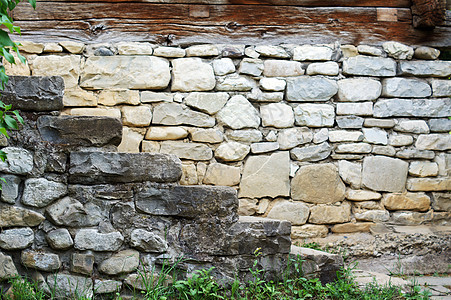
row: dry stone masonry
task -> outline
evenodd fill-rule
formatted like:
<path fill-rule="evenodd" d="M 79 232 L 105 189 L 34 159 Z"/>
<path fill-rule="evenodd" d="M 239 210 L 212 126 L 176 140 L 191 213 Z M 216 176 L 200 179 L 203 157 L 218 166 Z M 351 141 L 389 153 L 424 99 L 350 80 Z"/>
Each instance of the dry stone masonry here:
<path fill-rule="evenodd" d="M 195 209 L 183 203 L 175 204 L 172 195 L 188 193 L 182 190 L 184 185 L 230 186 L 222 192 L 236 190 L 239 200 L 238 214 L 292 222 L 291 238 L 296 242 L 354 233 L 379 233 L 397 226 L 440 226 L 449 224 L 451 179 L 451 80 L 451 62 L 438 60 L 439 50 L 426 47 L 412 47 L 389 41 L 381 45 L 258 45 L 197 45 L 184 48 L 161 46 L 148 43 L 84 44 L 61 42 L 58 53 L 45 51 L 45 44 L 25 43 L 22 50 L 28 58 L 28 65 L 6 66 L 11 75 L 30 75 L 61 76 L 65 85 L 64 96 L 52 87 L 61 79 L 51 77 L 38 84 L 27 83 L 31 89 L 47 84 L 48 88 L 38 92 L 45 101 L 35 101 L 33 97 L 18 98 L 22 110 L 55 111 L 64 107 L 60 116 L 50 112 L 38 119 L 38 130 L 43 139 L 64 147 L 94 147 L 115 148 L 128 154 L 81 151 L 50 155 L 44 171 L 52 173 L 69 170 L 66 189 L 57 184 L 51 186 L 53 193 L 39 199 L 29 199 L 21 194 L 33 193 L 32 188 L 56 180 L 52 174 L 38 180 L 36 170 L 29 165 L 33 160 L 33 149 L 14 147 L 4 149 L 15 159 L 0 166 L 20 188 L 7 187 L 2 195 L 4 206 L 20 199 L 24 207 L 7 208 L 15 211 L 4 216 L 12 226 L 36 226 L 42 222 L 44 206 L 53 226 L 100 227 L 98 240 L 108 240 L 110 246 L 130 243 L 140 251 L 157 238 L 131 228 L 119 219 L 156 210 L 173 217 L 189 218 Z M 82 231 L 75 236 L 69 228 L 70 242 L 66 233 L 63 245 L 85 251 L 96 251 L 87 238 L 95 233 Z M 176 165 L 180 168 L 181 186 L 157 193 L 152 185 L 176 181 Z M 127 231 L 123 240 L 101 221 L 105 210 L 112 210 L 113 227 Z M 121 126 L 105 116 L 118 119 L 123 123 L 122 136 L 112 129 L 96 134 L 97 122 L 109 122 L 106 128 Z M 201 236 L 182 236 L 183 244 L 196 253 Z M 80 212 L 77 218 L 61 215 L 61 207 L 73 208 Z M 5 92 L 5 99 L 9 99 L 17 80 L 25 82 L 31 77 L 18 77 Z M 156 228 L 165 228 L 168 221 L 161 215 Z M 202 213 L 220 213 L 215 204 Z M 70 126 L 76 126 L 87 135 L 74 134 Z M 94 198 L 85 190 L 88 185 L 96 190 Z M 225 202 L 218 205 L 227 212 L 227 197 L 221 194 Z M 164 200 L 156 204 L 150 201 L 156 194 Z M 135 218 L 133 222 L 144 225 L 147 219 Z M 91 125 L 83 126 L 82 117 L 88 117 Z M 218 249 L 202 249 L 209 255 Z M 220 222 L 235 222 L 221 218 Z M 175 163 L 175 155 L 182 161 Z"/>

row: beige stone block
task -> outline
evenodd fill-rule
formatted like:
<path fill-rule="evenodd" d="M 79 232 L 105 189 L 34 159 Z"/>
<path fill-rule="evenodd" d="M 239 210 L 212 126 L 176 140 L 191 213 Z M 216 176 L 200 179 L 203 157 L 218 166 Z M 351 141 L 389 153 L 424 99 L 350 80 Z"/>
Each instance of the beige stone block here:
<path fill-rule="evenodd" d="M 377 200 L 381 199 L 382 195 L 379 193 L 371 191 L 363 190 L 357 190 L 347 189 L 345 197 L 349 200 L 356 201 L 360 201 Z"/>
<path fill-rule="evenodd" d="M 193 185 L 197 184 L 198 180 L 196 167 L 194 164 L 190 163 L 191 164 L 182 164 L 182 176 L 180 180 L 180 184 L 183 185 Z"/>
<path fill-rule="evenodd" d="M 197 160 L 210 160 L 213 156 L 212 150 L 206 145 L 198 143 L 187 143 L 176 141 L 165 141 L 161 143 L 160 153 L 173 154 L 177 156 L 182 159 Z"/>
<path fill-rule="evenodd" d="M 63 99 L 63 103 L 65 107 L 93 107 L 97 106 L 98 100 L 98 98 L 96 94 L 92 92 L 86 91 L 80 88 L 76 87 L 72 89 L 66 89 L 64 93 Z"/>
<path fill-rule="evenodd" d="M 390 216 L 389 212 L 385 210 L 367 210 L 369 211 L 364 211 L 357 213 L 357 211 L 354 215 L 357 221 L 361 221 L 380 222 L 385 222 L 389 220 Z"/>
<path fill-rule="evenodd" d="M 63 52 L 63 49 L 59 44 L 55 43 L 46 43 L 44 47 L 43 52 L 50 53 L 58 53 Z"/>
<path fill-rule="evenodd" d="M 151 44 L 143 42 L 144 43 L 132 42 L 122 42 L 117 44 L 118 53 L 121 55 L 152 55 L 153 53 L 153 49 Z"/>
<path fill-rule="evenodd" d="M 203 162 L 198 162 L 197 165 L 198 183 L 198 184 L 202 184 L 207 170 L 207 164 Z"/>
<path fill-rule="evenodd" d="M 160 149 L 160 144 L 157 142 L 153 141 L 149 141 L 143 140 L 142 143 L 142 152 L 159 153 Z"/>
<path fill-rule="evenodd" d="M 432 198 L 432 208 L 436 211 L 446 211 L 451 212 L 451 192 L 445 193 L 434 193 L 436 192 L 432 193 L 433 197 Z"/>
<path fill-rule="evenodd" d="M 405 190 L 406 179 L 408 170 L 408 163 L 402 160 L 381 156 L 376 156 L 372 157 L 366 157 L 363 162 L 362 183 L 365 187 L 376 191 L 397 192 L 401 192 Z"/>
<path fill-rule="evenodd" d="M 38 54 L 42 53 L 44 49 L 44 44 L 40 43 L 37 43 L 29 41 L 22 41 L 18 43 L 22 45 L 19 46 L 19 50 L 24 52 Z"/>
<path fill-rule="evenodd" d="M 304 74 L 304 70 L 301 63 L 292 61 L 276 60 L 266 60 L 264 63 L 264 75 L 268 77 L 282 77 L 299 76 Z"/>
<path fill-rule="evenodd" d="M 289 221 L 293 225 L 302 225 L 306 223 L 309 216 L 309 209 L 307 205 L 299 202 L 292 202 L 285 200 L 278 200 L 273 206 L 269 212 L 267 216 L 268 218 L 272 219 L 285 220 Z"/>
<path fill-rule="evenodd" d="M 157 56 L 175 58 L 180 58 L 185 56 L 186 52 L 184 49 L 173 47 L 164 47 L 160 46 L 154 50 L 154 55 Z"/>
<path fill-rule="evenodd" d="M 345 202 L 340 205 L 329 205 L 321 204 L 314 206 L 310 208 L 310 212 L 309 223 L 320 224 L 332 224 L 348 222 L 350 221 L 351 211 L 351 204 Z"/>
<path fill-rule="evenodd" d="M 147 132 L 146 136 L 145 138 L 149 140 L 175 140 L 182 139 L 188 136 L 188 132 L 185 128 L 179 127 L 163 127 L 151 126 Z"/>
<path fill-rule="evenodd" d="M 344 233 L 365 232 L 369 232 L 371 227 L 375 225 L 375 223 L 369 222 L 365 222 L 361 223 L 352 223 L 338 224 L 334 225 L 331 229 L 332 232 L 337 233 Z"/>
<path fill-rule="evenodd" d="M 119 108 L 95 107 L 97 108 L 74 108 L 67 110 L 66 111 L 67 114 L 77 116 L 103 116 L 116 118 L 120 119 L 121 117 L 121 112 Z"/>
<path fill-rule="evenodd" d="M 143 141 L 145 130 L 143 129 L 139 129 L 127 127 L 123 127 L 122 141 L 120 145 L 118 147 L 118 152 L 139 153 L 140 151 L 140 146 L 142 141 Z"/>
<path fill-rule="evenodd" d="M 75 42 L 71 41 L 64 41 L 59 43 L 65 50 L 73 54 L 78 54 L 82 53 L 85 48 L 85 45 L 82 43 Z"/>
<path fill-rule="evenodd" d="M 152 118 L 152 112 L 150 108 L 151 107 L 143 106 L 124 106 L 121 108 L 122 114 L 122 119 L 123 125 L 139 127 L 144 127 L 150 125 Z"/>
<path fill-rule="evenodd" d="M 304 224 L 306 225 L 298 226 L 292 226 L 291 234 L 291 238 L 294 240 L 298 239 L 317 238 L 322 238 L 326 237 L 329 231 L 328 226 L 324 225 Z"/>
<path fill-rule="evenodd" d="M 271 201 L 267 198 L 262 198 L 264 199 L 260 199 L 258 205 L 258 209 L 257 213 L 260 214 L 264 214 L 267 210 Z"/>
<path fill-rule="evenodd" d="M 10 54 L 14 55 L 15 63 L 16 64 L 12 64 L 6 61 L 6 59 L 2 58 L 3 64 L 5 68 L 5 73 L 9 76 L 30 76 L 31 74 L 30 68 L 28 64 L 28 62 L 22 63 L 15 52 Z"/>
<path fill-rule="evenodd" d="M 385 194 L 383 198 L 382 202 L 386 209 L 391 210 L 408 210 L 423 211 L 427 211 L 430 207 L 431 202 L 430 197 L 423 193 L 391 193 L 389 194 Z"/>
<path fill-rule="evenodd" d="M 211 128 L 213 129 L 196 129 L 190 130 L 190 133 L 192 141 L 210 143 L 219 143 L 223 141 L 224 140 L 224 136 L 221 130 Z"/>
<path fill-rule="evenodd" d="M 65 89 L 67 90 L 76 88 L 78 85 L 80 71 L 80 67 L 81 57 L 76 55 L 59 56 L 57 55 L 49 55 L 47 56 L 39 56 L 34 59 L 31 66 L 32 74 L 35 76 L 62 76 L 64 80 L 65 84 Z"/>
<path fill-rule="evenodd" d="M 359 212 L 367 210 L 383 210 L 384 208 L 381 203 L 380 201 L 360 201 L 358 202 L 353 202 L 353 209 L 356 209 L 357 212 Z"/>
<path fill-rule="evenodd" d="M 254 215 L 257 211 L 258 209 L 258 204 L 257 206 L 258 201 L 257 199 L 241 198 L 239 199 L 239 203 L 238 214 L 241 216 L 250 216 Z"/>
<path fill-rule="evenodd" d="M 222 186 L 232 186 L 236 185 L 240 183 L 240 168 L 218 163 L 213 163 L 209 165 L 204 178 L 203 181 L 204 184 L 210 184 Z"/>
<path fill-rule="evenodd" d="M 161 101 L 168 102 L 173 102 L 173 98 L 174 98 L 173 94 L 169 93 L 164 93 L 148 91 L 142 91 L 141 94 L 141 101 L 142 103 L 146 103 L 163 102 Z"/>
<path fill-rule="evenodd" d="M 340 48 L 345 58 L 357 56 L 359 54 L 356 46 L 352 45 L 341 45 Z"/>
<path fill-rule="evenodd" d="M 173 71 L 172 91 L 208 91 L 214 88 L 216 83 L 212 66 L 208 64 L 203 62 L 200 58 L 180 58 L 172 61 Z"/>
<path fill-rule="evenodd" d="M 197 45 L 191 46 L 186 49 L 186 55 L 189 56 L 198 56 L 202 57 L 209 56 L 215 56 L 219 55 L 219 51 L 216 45 L 204 44 L 206 45 Z"/>
<path fill-rule="evenodd" d="M 136 105 L 140 105 L 140 98 L 139 91 L 133 90 L 102 90 L 98 96 L 98 104 L 109 106 L 113 106 L 121 104 Z"/>
<path fill-rule="evenodd" d="M 253 156 L 249 157 L 245 164 L 240 185 L 239 197 L 248 197 L 253 198 L 285 196 L 289 196 L 290 190 L 290 183 L 289 179 L 290 167 L 289 151 L 284 151 L 275 153 L 269 156 Z"/>
<path fill-rule="evenodd" d="M 215 151 L 215 158 L 216 158 L 223 161 L 239 161 L 244 159 L 250 151 L 250 146 L 246 145 L 237 142 L 231 141 L 233 142 L 229 142 L 221 144 Z"/>
<path fill-rule="evenodd" d="M 292 180 L 291 185 L 291 197 L 295 200 L 300 200 L 312 203 L 320 204 L 321 203 L 332 203 L 344 200 L 345 196 L 345 186 L 340 177 L 337 167 L 332 164 L 317 164 L 313 165 L 302 166 L 298 171 L 296 175 Z"/>
<path fill-rule="evenodd" d="M 432 176 L 437 176 L 438 174 L 438 167 L 437 163 L 433 162 L 418 161 L 414 161 L 410 163 L 409 168 L 409 174 L 413 176 L 425 177 Z"/>
<path fill-rule="evenodd" d="M 447 191 L 451 190 L 451 178 L 447 177 L 443 177 L 445 178 L 409 178 L 407 181 L 407 189 L 410 191 Z"/>

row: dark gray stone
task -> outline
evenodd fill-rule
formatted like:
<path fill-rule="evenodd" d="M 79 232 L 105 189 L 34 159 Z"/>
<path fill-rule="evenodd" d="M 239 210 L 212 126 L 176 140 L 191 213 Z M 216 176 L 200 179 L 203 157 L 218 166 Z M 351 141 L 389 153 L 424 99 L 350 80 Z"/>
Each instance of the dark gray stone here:
<path fill-rule="evenodd" d="M 124 239 L 120 232 L 100 233 L 95 229 L 82 229 L 78 231 L 75 237 L 75 248 L 79 250 L 107 251 L 116 251 L 123 245 Z"/>
<path fill-rule="evenodd" d="M 18 228 L 5 230 L 0 233 L 0 248 L 7 250 L 14 250 L 25 249 L 33 243 L 34 239 L 34 233 L 32 229 L 28 227 L 24 228 Z"/>
<path fill-rule="evenodd" d="M 57 271 L 61 266 L 61 262 L 58 255 L 56 254 L 32 250 L 22 251 L 21 257 L 21 261 L 24 266 L 28 268 L 38 269 L 39 270 L 48 272 Z"/>
<path fill-rule="evenodd" d="M 19 185 L 21 181 L 20 177 L 13 175 L 1 175 L 6 181 L 6 183 L 2 183 L 1 197 L 1 201 L 12 204 L 14 204 L 19 194 Z"/>
<path fill-rule="evenodd" d="M 122 124 L 119 119 L 107 117 L 83 116 L 42 116 L 38 118 L 37 126 L 43 140 L 56 144 L 62 144 L 72 146 L 96 146 L 113 145 L 117 146 L 121 143 L 122 137 Z"/>
<path fill-rule="evenodd" d="M 109 183 L 140 182 L 146 181 L 161 182 L 175 182 L 179 180 L 182 174 L 181 162 L 176 156 L 163 154 L 149 153 L 125 153 L 103 152 L 71 152 L 70 157 L 69 182 L 74 183 L 84 183 L 88 184 Z"/>
<path fill-rule="evenodd" d="M 64 228 L 60 228 L 60 229 L 53 230 L 48 233 L 46 237 L 46 239 L 50 246 L 54 249 L 65 250 L 69 248 L 73 245 L 73 240 L 68 230 Z"/>
<path fill-rule="evenodd" d="M 64 274 L 53 274 L 48 276 L 47 277 L 47 283 L 51 290 L 55 291 L 55 296 L 59 299 L 73 299 L 80 298 L 80 296 L 86 297 L 86 299 L 90 299 L 93 295 L 93 282 L 91 278 Z"/>
<path fill-rule="evenodd" d="M 13 109 L 17 109 L 27 111 L 50 111 L 61 110 L 63 107 L 63 101 L 64 81 L 62 77 L 56 76 L 47 77 L 27 76 L 11 76 L 5 89 L 1 94 L 2 96 L 2 101 L 7 104 L 13 104 Z"/>
<path fill-rule="evenodd" d="M 450 132 L 451 130 L 451 120 L 449 119 L 430 119 L 428 122 L 431 132 Z"/>
<path fill-rule="evenodd" d="M 157 234 L 147 231 L 143 229 L 136 229 L 131 233 L 130 240 L 130 245 L 135 248 L 141 251 L 147 252 L 160 253 L 166 252 L 168 245 L 166 241 L 161 237 Z"/>
<path fill-rule="evenodd" d="M 84 205 L 78 201 L 74 199 L 69 197 L 64 198 L 59 200 L 47 208 L 46 212 L 48 217 L 54 224 L 62 226 L 75 227 L 79 227 L 94 226 L 99 224 L 101 220 L 101 215 L 100 208 L 94 204 L 90 202 Z"/>
<path fill-rule="evenodd" d="M 436 156 L 435 155 L 434 151 L 426 150 L 418 150 L 415 148 L 409 148 L 411 149 L 407 149 L 401 150 L 396 153 L 396 157 L 402 158 L 405 159 L 432 159 Z"/>
<path fill-rule="evenodd" d="M 190 219 L 213 216 L 221 218 L 226 218 L 229 222 L 233 222 L 237 220 L 237 215 L 238 201 L 235 189 L 228 187 L 196 186 L 174 186 L 165 188 L 163 187 L 155 187 L 151 185 L 147 185 L 137 192 L 136 197 L 136 205 L 137 209 L 147 214 L 163 216 L 176 216 Z"/>

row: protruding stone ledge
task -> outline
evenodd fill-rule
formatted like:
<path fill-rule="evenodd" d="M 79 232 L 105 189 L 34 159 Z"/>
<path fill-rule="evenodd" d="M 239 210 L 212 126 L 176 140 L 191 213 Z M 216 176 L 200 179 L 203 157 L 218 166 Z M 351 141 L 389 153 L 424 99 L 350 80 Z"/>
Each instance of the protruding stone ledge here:
<path fill-rule="evenodd" d="M 79 116 L 42 116 L 38 118 L 37 126 L 43 140 L 58 144 L 64 144 L 72 146 L 96 146 L 113 145 L 117 146 L 121 143 L 122 137 L 122 124 L 119 119 L 107 117 Z"/>
<path fill-rule="evenodd" d="M 172 155 L 149 153 L 125 153 L 103 152 L 71 152 L 70 157 L 69 182 L 74 183 L 89 184 L 110 183 L 124 183 L 149 181 L 154 182 L 176 182 L 181 178 L 182 172 L 181 162 L 176 156 Z"/>
<path fill-rule="evenodd" d="M 13 109 L 17 109 L 25 111 L 55 111 L 63 109 L 63 101 L 64 81 L 62 77 L 56 76 L 47 77 L 11 76 L 4 91 L 1 92 L 3 102 L 7 104 L 13 104 Z"/>

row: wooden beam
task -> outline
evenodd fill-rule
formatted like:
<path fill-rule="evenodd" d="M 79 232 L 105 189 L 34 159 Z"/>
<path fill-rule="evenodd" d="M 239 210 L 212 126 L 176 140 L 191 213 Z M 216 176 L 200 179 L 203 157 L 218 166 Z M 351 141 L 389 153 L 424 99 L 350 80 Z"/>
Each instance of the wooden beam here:
<path fill-rule="evenodd" d="M 436 26 L 444 22 L 445 18 L 445 10 L 446 0 L 413 0 L 412 10 L 413 18 L 413 26 L 416 28 L 428 29 L 432 29 Z"/>

